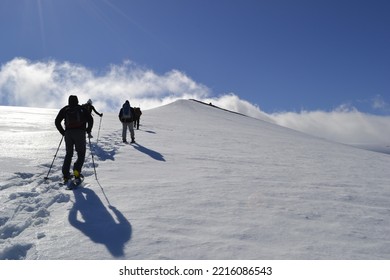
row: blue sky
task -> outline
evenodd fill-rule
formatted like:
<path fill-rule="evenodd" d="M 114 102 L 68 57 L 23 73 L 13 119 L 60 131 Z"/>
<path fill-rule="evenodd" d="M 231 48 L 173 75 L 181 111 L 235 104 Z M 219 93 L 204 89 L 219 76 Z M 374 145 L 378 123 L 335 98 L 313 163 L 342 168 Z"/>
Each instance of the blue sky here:
<path fill-rule="evenodd" d="M 195 82 L 206 86 L 213 97 L 232 93 L 270 113 L 284 111 L 317 110 L 332 110 L 340 106 L 352 106 L 363 112 L 386 115 L 390 114 L 390 1 L 377 0 L 164 0 L 0 0 L 0 27 L 1 41 L 0 64 L 5 64 L 19 56 L 35 62 L 52 60 L 80 65 L 96 73 L 104 73 L 112 65 L 119 65 L 128 60 L 143 68 L 150 69 L 160 75 L 176 69 Z"/>

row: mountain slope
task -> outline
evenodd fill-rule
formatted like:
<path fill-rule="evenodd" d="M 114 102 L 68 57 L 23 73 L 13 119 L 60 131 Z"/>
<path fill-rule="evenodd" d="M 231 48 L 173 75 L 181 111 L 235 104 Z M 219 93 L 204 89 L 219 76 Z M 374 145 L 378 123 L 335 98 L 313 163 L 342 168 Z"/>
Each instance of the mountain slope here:
<path fill-rule="evenodd" d="M 86 176 L 85 188 L 72 192 L 63 190 L 58 184 L 64 149 L 63 145 L 53 167 L 50 181 L 43 180 L 61 138 L 52 124 L 56 111 L 24 108 L 0 107 L 1 112 L 8 111 L 8 122 L 0 120 L 2 150 L 8 150 L 0 162 L 4 172 L 1 176 L 0 258 L 55 259 L 389 259 L 390 202 L 387 169 L 390 162 L 389 156 L 362 150 L 321 140 L 259 120 L 231 113 L 192 101 L 181 100 L 165 106 L 143 112 L 140 131 L 136 131 L 136 145 L 128 145 L 121 143 L 121 126 L 115 114 L 104 114 L 98 145 L 96 141 L 99 118 L 95 117 L 92 146 L 98 181 L 94 176 L 92 157 L 88 153 L 83 172 Z"/>

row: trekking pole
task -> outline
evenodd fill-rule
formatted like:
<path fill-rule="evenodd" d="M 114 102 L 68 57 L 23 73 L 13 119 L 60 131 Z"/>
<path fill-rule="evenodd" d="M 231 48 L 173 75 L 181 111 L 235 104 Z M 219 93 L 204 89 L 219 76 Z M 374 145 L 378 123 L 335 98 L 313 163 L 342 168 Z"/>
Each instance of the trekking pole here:
<path fill-rule="evenodd" d="M 58 152 L 64 138 L 64 137 L 63 135 L 58 146 L 57 150 L 55 154 L 52 162 L 46 177 L 44 177 L 45 180 L 49 179 L 48 177 L 53 165 Z"/>
<path fill-rule="evenodd" d="M 100 120 L 98 132 L 96 144 L 98 144 L 99 137 L 101 125 L 102 120 L 102 116 L 101 115 Z"/>
<path fill-rule="evenodd" d="M 89 142 L 90 150 L 92 157 L 92 161 L 95 175 L 95 179 L 98 180 L 95 166 L 94 159 L 94 154 L 93 154 L 91 142 L 90 137 L 88 137 Z"/>

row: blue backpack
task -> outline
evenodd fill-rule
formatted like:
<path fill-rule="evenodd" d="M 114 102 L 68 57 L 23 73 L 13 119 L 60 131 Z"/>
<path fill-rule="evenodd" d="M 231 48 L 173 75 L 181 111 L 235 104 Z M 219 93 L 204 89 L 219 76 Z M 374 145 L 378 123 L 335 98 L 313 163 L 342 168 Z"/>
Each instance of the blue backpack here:
<path fill-rule="evenodd" d="M 130 104 L 126 102 L 127 103 L 123 104 L 122 111 L 122 118 L 125 119 L 131 119 L 132 117 L 131 111 Z"/>

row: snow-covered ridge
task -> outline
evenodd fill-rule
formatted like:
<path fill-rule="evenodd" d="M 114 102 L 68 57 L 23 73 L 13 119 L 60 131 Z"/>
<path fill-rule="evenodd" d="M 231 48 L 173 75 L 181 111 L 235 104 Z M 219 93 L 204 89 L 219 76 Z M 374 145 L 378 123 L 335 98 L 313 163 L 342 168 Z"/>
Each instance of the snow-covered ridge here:
<path fill-rule="evenodd" d="M 121 142 L 121 127 L 116 114 L 104 114 L 98 141 L 99 116 L 95 116 L 94 137 L 91 144 L 98 181 L 95 177 L 89 146 L 83 172 L 86 177 L 83 190 L 67 191 L 58 184 L 65 146 L 61 146 L 48 180 L 44 180 L 61 138 L 54 126 L 55 110 L 28 108 L 0 107 L 0 143 L 2 154 L 0 158 L 0 259 L 388 259 L 390 255 L 388 232 L 390 228 L 389 156 L 321 140 L 263 121 L 224 111 L 192 101 L 180 100 L 168 105 L 143 112 L 140 130 L 136 131 L 136 145 L 126 145 Z"/>

